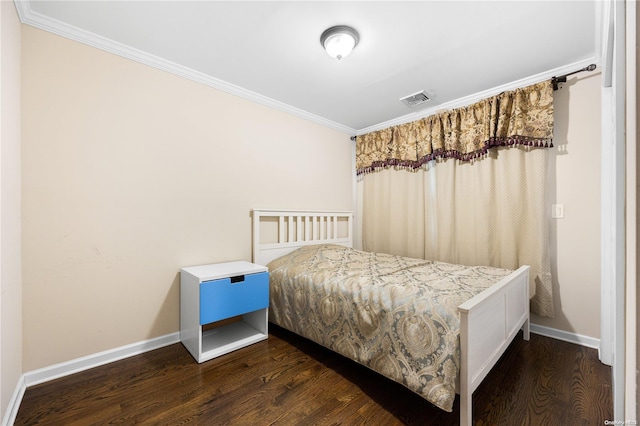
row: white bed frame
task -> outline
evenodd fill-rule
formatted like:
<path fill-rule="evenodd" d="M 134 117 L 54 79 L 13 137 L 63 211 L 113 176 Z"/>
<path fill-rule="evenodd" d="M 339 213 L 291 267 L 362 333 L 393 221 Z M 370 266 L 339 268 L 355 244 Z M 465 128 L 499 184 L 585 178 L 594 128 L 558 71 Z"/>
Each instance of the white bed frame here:
<path fill-rule="evenodd" d="M 496 284 L 459 306 L 460 320 L 460 339 L 461 361 L 458 392 L 460 396 L 460 426 L 472 426 L 472 394 L 493 367 L 522 328 L 525 341 L 530 339 L 529 312 L 529 266 L 522 266 Z M 305 245 L 329 243 L 343 245 L 349 247 L 353 247 L 353 213 L 346 211 L 303 211 L 254 209 L 252 213 L 253 221 L 253 262 L 262 265 L 266 265 L 273 260 Z M 269 240 L 265 241 L 264 226 L 270 226 Z"/>

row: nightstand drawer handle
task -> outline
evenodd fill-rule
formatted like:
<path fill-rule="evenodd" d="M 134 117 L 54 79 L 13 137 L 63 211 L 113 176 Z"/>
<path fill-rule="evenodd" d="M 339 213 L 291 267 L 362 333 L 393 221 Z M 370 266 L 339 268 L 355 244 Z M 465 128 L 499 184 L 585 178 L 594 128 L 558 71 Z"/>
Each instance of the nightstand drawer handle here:
<path fill-rule="evenodd" d="M 239 283 L 244 282 L 244 275 L 240 275 L 238 276 L 230 277 L 230 280 L 231 284 Z"/>

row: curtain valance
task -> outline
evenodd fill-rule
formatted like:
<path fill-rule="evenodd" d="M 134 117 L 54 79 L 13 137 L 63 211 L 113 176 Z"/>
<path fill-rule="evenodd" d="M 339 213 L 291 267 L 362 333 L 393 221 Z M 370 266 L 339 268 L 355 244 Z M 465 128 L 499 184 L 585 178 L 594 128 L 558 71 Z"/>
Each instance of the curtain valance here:
<path fill-rule="evenodd" d="M 553 92 L 551 80 L 526 87 L 502 93 L 468 106 L 443 112 L 412 122 L 358 136 L 356 142 L 356 170 L 358 175 L 389 167 L 416 169 L 435 159 L 455 158 L 464 161 L 469 161 L 485 155 L 491 147 L 501 146 L 522 145 L 536 147 L 551 147 L 553 132 Z"/>

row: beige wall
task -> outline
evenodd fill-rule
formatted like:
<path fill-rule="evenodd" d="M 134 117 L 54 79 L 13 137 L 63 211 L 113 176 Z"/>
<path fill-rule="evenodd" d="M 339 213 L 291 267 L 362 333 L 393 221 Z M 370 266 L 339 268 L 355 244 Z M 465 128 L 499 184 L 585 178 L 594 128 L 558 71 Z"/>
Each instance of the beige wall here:
<path fill-rule="evenodd" d="M 23 90 L 22 107 L 23 157 L 24 371 L 178 331 L 178 273 L 180 266 L 250 258 L 251 239 L 249 210 L 253 207 L 352 209 L 351 145 L 347 135 L 28 26 L 23 26 Z M 556 93 L 556 147 L 552 161 L 552 203 L 564 203 L 566 218 L 553 221 L 551 235 L 557 318 L 532 318 L 536 324 L 599 338 L 600 306 L 599 206 L 600 189 L 600 74 L 582 74 Z"/>
<path fill-rule="evenodd" d="M 550 233 L 552 272 L 554 279 L 554 289 L 556 318 L 551 319 L 533 316 L 532 323 L 595 338 L 600 338 L 600 129 L 600 107 L 601 75 L 597 73 L 581 73 L 576 77 L 572 77 L 564 87 L 554 93 L 554 148 L 551 155 L 550 202 L 564 204 L 565 219 L 551 219 Z"/>
<path fill-rule="evenodd" d="M 22 304 L 21 259 L 20 176 L 20 25 L 13 2 L 0 1 L 0 384 L 0 419 L 5 418 L 8 405 L 22 374 Z"/>
<path fill-rule="evenodd" d="M 250 208 L 259 207 L 322 209 L 352 209 L 352 169 L 350 136 L 64 38 L 23 25 L 23 107 L 22 111 L 23 157 L 24 369 L 28 371 L 104 350 L 175 332 L 179 329 L 179 269 L 183 266 L 251 258 Z"/>

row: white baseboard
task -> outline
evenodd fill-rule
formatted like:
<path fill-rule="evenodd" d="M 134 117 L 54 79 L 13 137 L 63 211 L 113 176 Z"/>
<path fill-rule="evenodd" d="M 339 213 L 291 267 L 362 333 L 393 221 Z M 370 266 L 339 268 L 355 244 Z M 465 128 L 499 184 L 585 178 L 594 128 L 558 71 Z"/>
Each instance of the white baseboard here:
<path fill-rule="evenodd" d="M 23 374 L 19 379 L 8 405 L 7 410 L 2 420 L 1 426 L 12 426 L 15 422 L 17 414 L 27 387 L 35 385 L 66 376 L 92 368 L 116 361 L 176 343 L 180 342 L 180 333 L 176 332 L 164 336 L 123 346 L 50 366 L 46 367 Z"/>
<path fill-rule="evenodd" d="M 178 331 L 164 336 L 123 346 L 72 360 L 28 372 L 24 374 L 24 382 L 27 388 L 34 385 L 42 383 L 89 369 L 156 349 L 176 343 L 180 341 L 180 335 Z"/>
<path fill-rule="evenodd" d="M 600 339 L 595 338 L 565 331 L 543 326 L 535 324 L 530 324 L 530 331 L 533 333 L 571 343 L 599 350 L 600 346 Z"/>
<path fill-rule="evenodd" d="M 15 422 L 19 408 L 26 390 L 26 386 L 24 376 L 23 374 L 19 379 L 8 405 L 7 410 L 2 420 L 2 426 L 12 426 Z"/>
<path fill-rule="evenodd" d="M 46 367 L 26 373 L 19 379 L 2 422 L 2 426 L 11 426 L 15 421 L 19 407 L 25 392 L 28 387 L 103 365 L 179 342 L 180 338 L 179 331 L 164 336 L 123 346 L 72 360 Z M 599 349 L 600 339 L 534 324 L 530 324 L 530 331 L 533 333 L 595 349 Z"/>
<path fill-rule="evenodd" d="M 13 397 L 12 401 L 24 394 L 25 388 L 89 369 L 176 343 L 180 341 L 179 332 L 169 334 L 152 339 L 131 344 L 68 361 L 25 373 L 19 382 Z M 599 350 L 600 340 L 595 338 L 535 324 L 530 324 L 530 331 L 533 333 Z"/>

